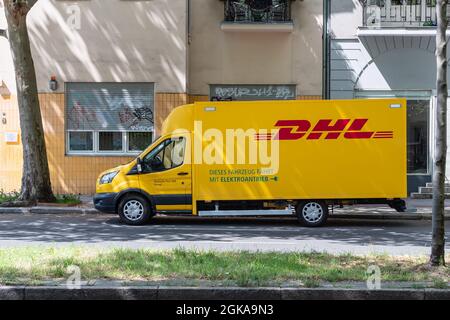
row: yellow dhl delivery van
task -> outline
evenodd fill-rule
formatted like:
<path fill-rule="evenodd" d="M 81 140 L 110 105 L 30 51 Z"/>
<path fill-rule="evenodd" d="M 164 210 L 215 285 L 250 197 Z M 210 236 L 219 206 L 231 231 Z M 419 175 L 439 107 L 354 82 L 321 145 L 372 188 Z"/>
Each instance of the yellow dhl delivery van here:
<path fill-rule="evenodd" d="M 385 99 L 377 100 L 227 102 L 204 102 L 177 107 L 164 122 L 160 137 L 135 160 L 127 164 L 102 173 L 97 182 L 94 204 L 99 211 L 118 214 L 124 222 L 131 225 L 143 224 L 156 214 L 183 213 L 206 217 L 241 216 L 296 216 L 303 225 L 311 227 L 320 226 L 326 222 L 330 210 L 335 206 L 359 204 L 386 204 L 400 212 L 406 210 L 404 200 L 407 192 L 406 99 Z"/>

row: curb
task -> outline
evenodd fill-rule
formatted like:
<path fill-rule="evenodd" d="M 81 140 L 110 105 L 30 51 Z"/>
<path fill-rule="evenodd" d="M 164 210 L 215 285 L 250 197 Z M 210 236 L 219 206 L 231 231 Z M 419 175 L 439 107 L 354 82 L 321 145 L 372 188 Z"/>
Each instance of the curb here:
<path fill-rule="evenodd" d="M 164 287 L 86 287 L 71 290 L 67 288 L 53 287 L 0 287 L 0 300 L 89 300 L 93 299 L 112 300 L 394 300 L 450 300 L 450 290 L 426 289 L 394 289 L 378 290 L 356 289 L 337 289 L 321 288 L 317 289 L 299 288 L 242 288 L 232 287 L 228 288 Z"/>
<path fill-rule="evenodd" d="M 0 215 L 3 214 L 50 214 L 54 215 L 63 214 L 100 214 L 100 212 L 93 208 L 61 207 L 42 207 L 20 208 L 16 208 L 0 207 Z"/>
<path fill-rule="evenodd" d="M 330 218 L 345 219 L 364 219 L 387 220 L 432 220 L 432 216 L 431 213 L 425 213 L 403 214 L 395 214 L 397 213 L 389 214 L 380 214 L 376 213 L 370 214 L 353 214 L 338 214 L 330 215 Z M 444 219 L 446 221 L 450 221 L 450 215 L 446 213 Z"/>
<path fill-rule="evenodd" d="M 59 207 L 33 207 L 29 209 L 29 214 L 84 214 L 82 215 L 89 214 L 99 214 L 102 213 L 93 208 L 83 208 L 69 207 L 65 208 Z"/>
<path fill-rule="evenodd" d="M 42 207 L 20 208 L 16 208 L 0 207 L 0 215 L 15 214 L 34 214 L 38 215 L 42 214 L 51 215 L 77 214 L 81 215 L 102 214 L 102 213 L 93 208 L 65 207 Z M 422 213 L 418 212 L 413 213 L 394 213 L 390 214 L 382 213 L 363 213 L 353 214 L 355 213 L 343 214 L 339 213 L 330 215 L 330 218 L 341 219 L 364 219 L 387 220 L 431 220 L 432 218 L 431 213 L 427 212 Z M 446 221 L 450 221 L 450 214 L 446 213 L 445 218 Z"/>

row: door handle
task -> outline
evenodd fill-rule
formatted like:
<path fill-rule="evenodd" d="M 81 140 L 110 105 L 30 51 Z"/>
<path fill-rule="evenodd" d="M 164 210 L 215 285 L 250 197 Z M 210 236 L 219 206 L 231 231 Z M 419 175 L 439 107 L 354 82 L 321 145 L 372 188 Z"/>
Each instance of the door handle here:
<path fill-rule="evenodd" d="M 181 172 L 177 174 L 179 175 L 177 176 L 186 176 L 190 174 L 187 172 Z"/>

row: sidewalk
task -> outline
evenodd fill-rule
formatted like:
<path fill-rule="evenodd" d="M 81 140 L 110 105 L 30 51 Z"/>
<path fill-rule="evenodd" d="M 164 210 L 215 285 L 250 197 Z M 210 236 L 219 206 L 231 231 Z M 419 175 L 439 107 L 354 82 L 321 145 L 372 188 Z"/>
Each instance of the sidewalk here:
<path fill-rule="evenodd" d="M 349 206 L 342 208 L 334 208 L 334 214 L 330 217 L 337 218 L 349 218 L 372 219 L 420 220 L 431 220 L 432 206 L 432 199 L 406 199 L 407 207 L 407 212 L 403 213 L 399 213 L 386 205 L 363 205 Z M 445 219 L 450 221 L 450 200 L 445 200 Z"/>
<path fill-rule="evenodd" d="M 406 220 L 431 220 L 432 200 L 426 199 L 407 199 L 407 212 L 403 213 L 399 213 L 386 205 L 366 205 L 346 206 L 343 208 L 336 208 L 330 213 L 332 218 L 353 219 L 383 219 Z M 82 204 L 77 206 L 70 207 L 64 206 L 47 206 L 39 205 L 34 207 L 24 208 L 0 208 L 0 214 L 77 214 L 81 215 L 98 214 L 102 214 L 94 208 L 91 196 L 81 196 Z M 450 200 L 446 200 L 445 205 L 446 220 L 450 220 Z"/>

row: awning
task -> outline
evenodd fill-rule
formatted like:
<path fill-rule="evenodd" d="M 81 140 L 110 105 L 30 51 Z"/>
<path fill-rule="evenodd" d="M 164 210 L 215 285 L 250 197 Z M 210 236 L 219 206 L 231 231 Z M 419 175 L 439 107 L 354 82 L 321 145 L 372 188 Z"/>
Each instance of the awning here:
<path fill-rule="evenodd" d="M 432 27 L 405 28 L 387 27 L 380 28 L 364 27 L 359 27 L 357 33 L 358 37 L 371 56 L 373 58 L 374 58 L 387 51 L 395 49 L 401 49 L 406 48 L 427 50 L 434 53 L 436 46 L 436 28 Z"/>

